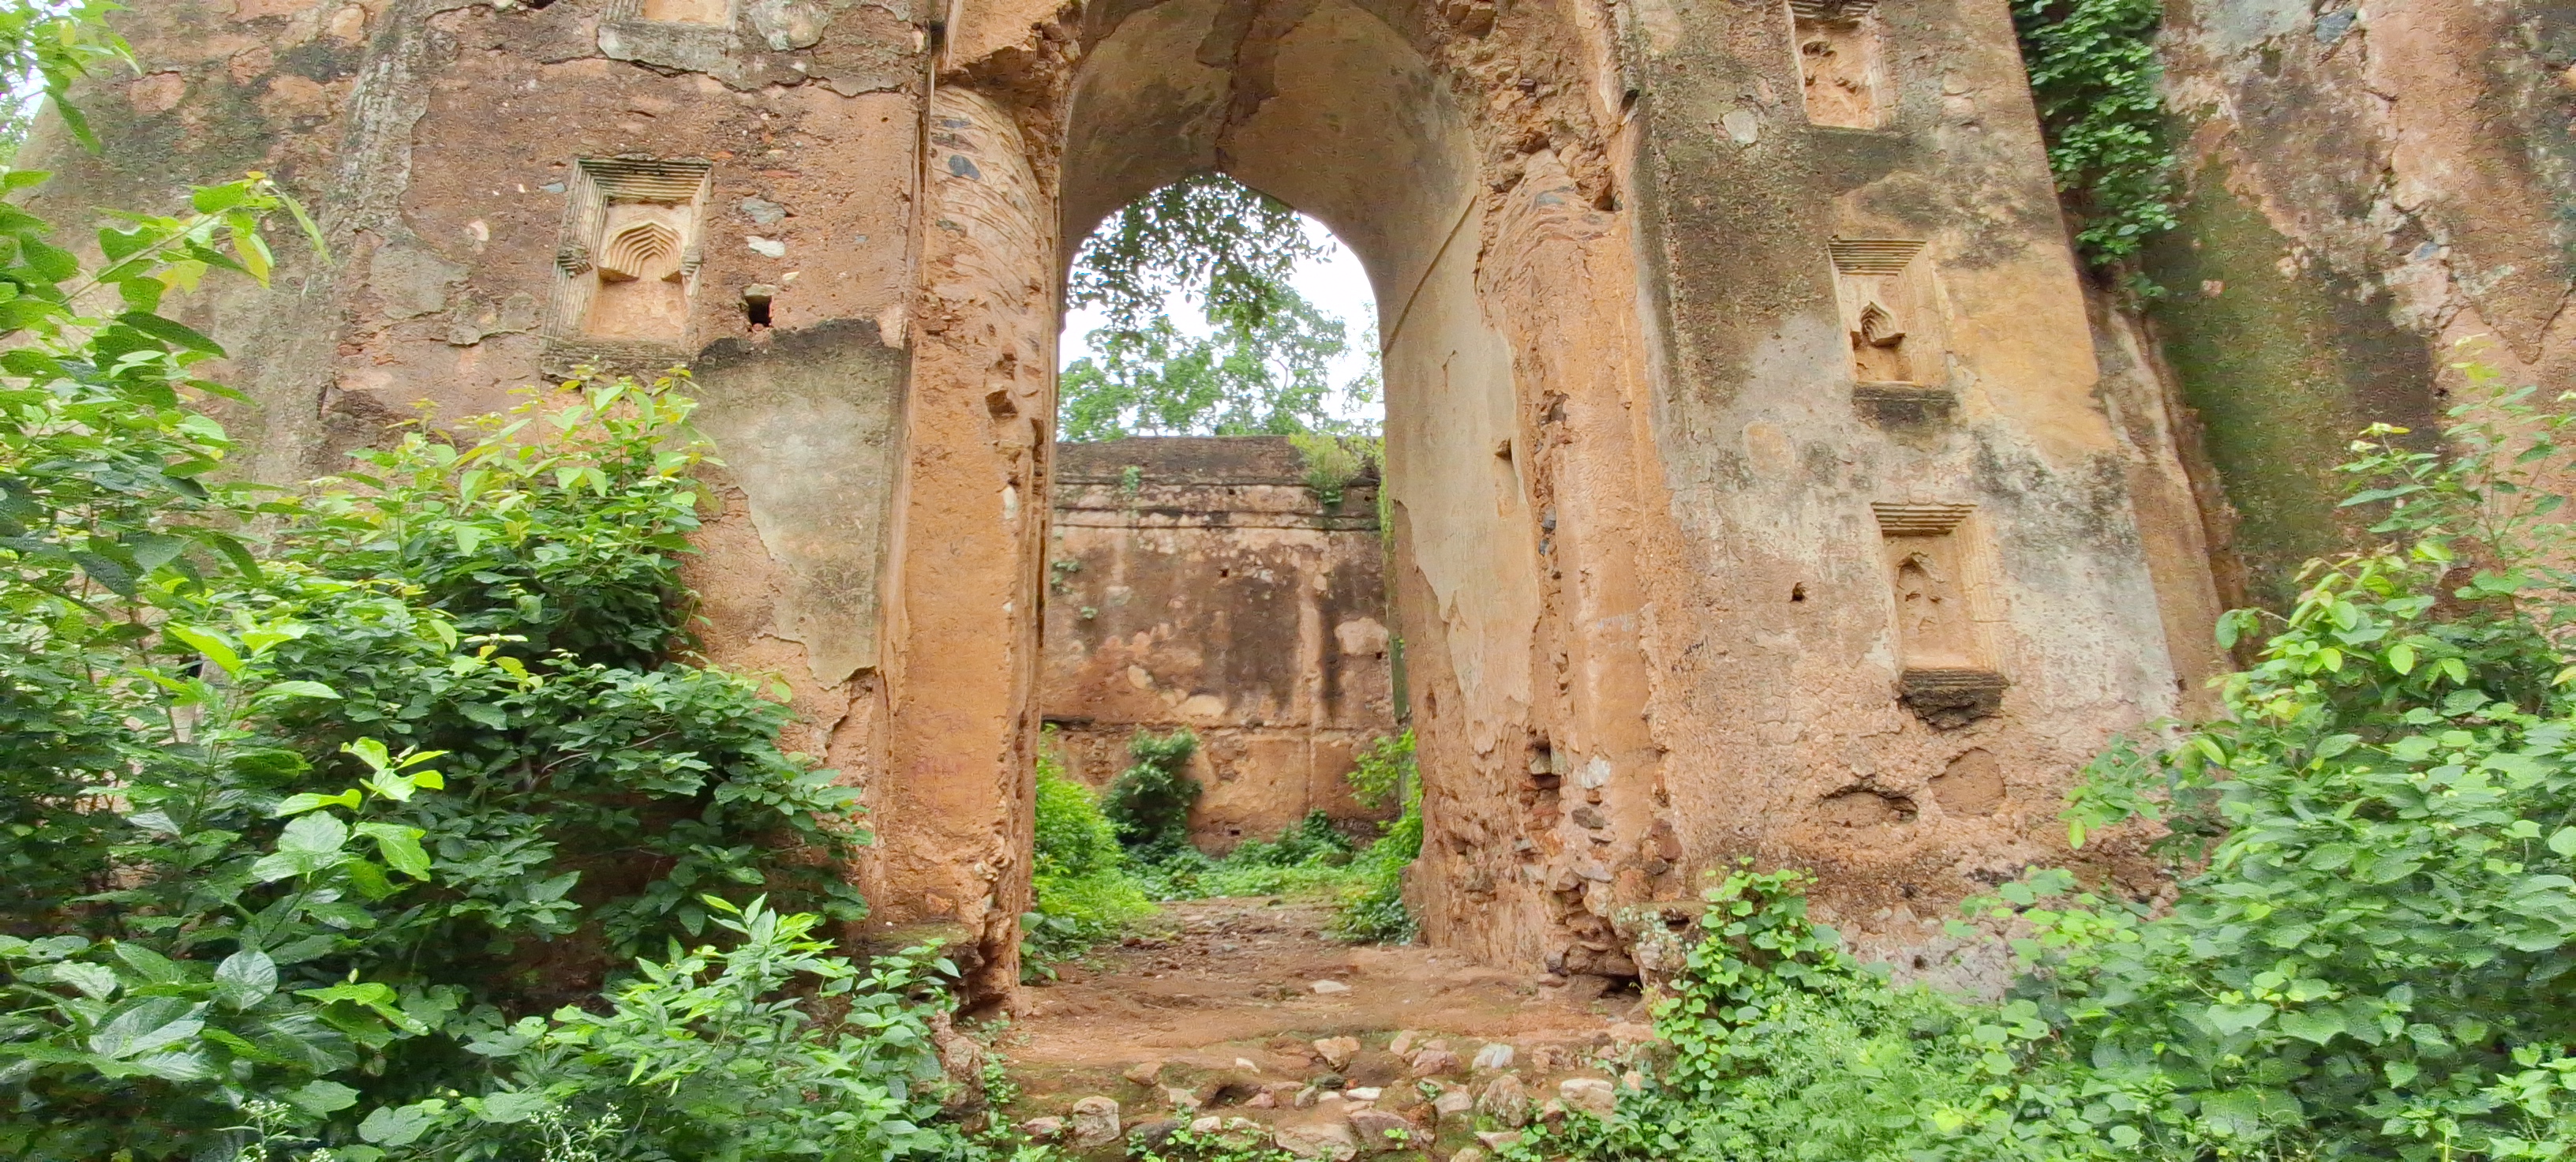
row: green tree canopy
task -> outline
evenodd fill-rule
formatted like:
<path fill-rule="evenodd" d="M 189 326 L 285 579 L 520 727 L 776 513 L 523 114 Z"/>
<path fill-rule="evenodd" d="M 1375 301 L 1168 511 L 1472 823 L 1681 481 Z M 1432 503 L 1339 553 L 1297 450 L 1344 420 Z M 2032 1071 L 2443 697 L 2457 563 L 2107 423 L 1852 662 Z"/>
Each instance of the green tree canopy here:
<path fill-rule="evenodd" d="M 1312 237 L 1291 207 L 1221 175 L 1202 174 L 1162 188 L 1115 213 L 1084 243 L 1072 270 L 1067 305 L 1101 309 L 1106 323 L 1086 336 L 1095 354 L 1075 361 L 1060 376 L 1062 439 L 1091 442 L 1131 435 L 1291 434 L 1353 427 L 1332 414 L 1332 364 L 1352 347 L 1345 323 L 1309 302 L 1288 280 L 1298 262 L 1329 257 L 1332 248 Z M 1172 300 L 1187 299 L 1202 307 L 1209 335 L 1191 334 L 1173 321 Z M 1373 370 L 1337 389 L 1361 402 L 1373 402 L 1378 388 Z"/>

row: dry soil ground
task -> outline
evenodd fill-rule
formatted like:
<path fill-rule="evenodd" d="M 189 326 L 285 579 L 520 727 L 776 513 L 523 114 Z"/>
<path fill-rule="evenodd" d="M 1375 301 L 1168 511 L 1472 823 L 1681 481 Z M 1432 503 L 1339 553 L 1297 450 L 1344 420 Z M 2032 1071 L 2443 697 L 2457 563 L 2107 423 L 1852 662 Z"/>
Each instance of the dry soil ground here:
<path fill-rule="evenodd" d="M 1271 898 L 1233 898 L 1172 903 L 1137 935 L 1060 969 L 1060 979 L 1028 989 L 1019 1022 L 996 1043 L 1022 1091 L 1013 1111 L 1021 1119 L 1064 1118 L 1071 1138 L 1077 1101 L 1104 1097 L 1119 1102 L 1123 1137 L 1242 1117 L 1279 1131 L 1279 1143 L 1315 1157 L 1341 1155 L 1338 1126 L 1354 1127 L 1353 1144 L 1364 1153 L 1404 1136 L 1409 1154 L 1446 1159 L 1510 1119 L 1438 1106 L 1446 1091 L 1481 1097 L 1507 1074 L 1529 1095 L 1535 1117 L 1544 1115 L 1570 1078 L 1615 1080 L 1626 1056 L 1647 1034 L 1637 997 L 1589 995 L 1582 984 L 1479 967 L 1456 954 L 1423 947 L 1353 946 L 1326 937 L 1324 905 Z M 1117 1157 L 1116 1148 L 1094 1146 L 1096 1156 Z"/>

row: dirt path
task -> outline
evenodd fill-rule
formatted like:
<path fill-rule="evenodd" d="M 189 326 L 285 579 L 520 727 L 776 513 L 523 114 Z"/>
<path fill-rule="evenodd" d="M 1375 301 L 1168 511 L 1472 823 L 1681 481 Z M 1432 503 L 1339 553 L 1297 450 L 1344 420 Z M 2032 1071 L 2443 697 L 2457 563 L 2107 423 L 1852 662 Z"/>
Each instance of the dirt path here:
<path fill-rule="evenodd" d="M 1124 1134 L 1245 1118 L 1307 1157 L 1341 1157 L 1336 1126 L 1356 1125 L 1355 1146 L 1378 1146 L 1397 1116 L 1411 1126 L 1409 1155 L 1444 1158 L 1512 1119 L 1456 1110 L 1507 1075 L 1541 1107 L 1567 1077 L 1613 1078 L 1624 1050 L 1645 1036 L 1636 996 L 1584 996 L 1578 986 L 1473 965 L 1462 956 L 1424 947 L 1346 946 L 1323 935 L 1328 910 L 1320 904 L 1260 897 L 1172 903 L 1138 935 L 1060 970 L 1060 980 L 1027 989 L 1019 1022 L 997 1043 L 1022 1091 L 1014 1112 L 1022 1118 L 1065 1118 L 1070 1139 L 1076 1101 L 1100 1097 L 1118 1101 Z M 1463 1093 L 1444 1117 L 1436 1103 L 1452 1090 Z"/>

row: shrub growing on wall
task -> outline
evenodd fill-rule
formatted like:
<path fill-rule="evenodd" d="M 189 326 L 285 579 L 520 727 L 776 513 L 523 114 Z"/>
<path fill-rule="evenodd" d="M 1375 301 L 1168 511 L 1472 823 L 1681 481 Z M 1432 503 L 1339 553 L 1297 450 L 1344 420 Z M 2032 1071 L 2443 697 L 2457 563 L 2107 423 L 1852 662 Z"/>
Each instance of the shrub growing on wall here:
<path fill-rule="evenodd" d="M 1185 726 L 1161 738 L 1141 729 L 1130 742 L 1131 764 L 1112 781 L 1105 796 L 1104 811 L 1122 844 L 1147 856 L 1176 853 L 1188 847 L 1188 816 L 1204 789 L 1185 772 L 1199 742 Z"/>

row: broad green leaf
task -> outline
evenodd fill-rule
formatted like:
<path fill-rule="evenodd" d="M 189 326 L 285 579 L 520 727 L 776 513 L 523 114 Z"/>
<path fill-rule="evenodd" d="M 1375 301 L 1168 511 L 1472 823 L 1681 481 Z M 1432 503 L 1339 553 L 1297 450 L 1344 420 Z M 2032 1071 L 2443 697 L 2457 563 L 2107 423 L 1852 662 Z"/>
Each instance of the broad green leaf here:
<path fill-rule="evenodd" d="M 129 1004 L 88 1039 L 88 1047 L 93 1052 L 110 1059 L 127 1058 L 158 1050 L 194 1038 L 204 1026 L 197 1014 L 202 1007 L 167 997 L 156 997 Z"/>
<path fill-rule="evenodd" d="M 90 963 L 68 961 L 40 967 L 26 973 L 27 978 L 33 980 L 49 980 L 70 985 L 94 1000 L 103 1000 L 113 995 L 121 985 L 120 979 L 114 971 L 104 966 Z"/>
<path fill-rule="evenodd" d="M 288 680 L 268 684 L 257 693 L 261 700 L 295 698 L 337 699 L 341 696 L 330 687 L 322 683 L 306 680 Z"/>
<path fill-rule="evenodd" d="M 419 841 L 424 832 L 419 829 L 372 821 L 358 825 L 358 832 L 373 839 L 381 856 L 389 866 L 417 880 L 427 880 L 430 874 L 430 861 Z"/>
<path fill-rule="evenodd" d="M 483 1122 L 499 1124 L 516 1124 L 533 1118 L 550 1107 L 553 1103 L 541 1093 L 522 1091 L 505 1091 L 487 1095 L 479 1099 L 466 1099 L 477 1115 Z"/>
<path fill-rule="evenodd" d="M 284 800 L 271 813 L 279 817 L 301 814 L 322 808 L 335 806 L 353 810 L 359 808 L 362 802 L 361 792 L 354 787 L 334 795 L 324 795 L 316 793 L 299 793 Z"/>
<path fill-rule="evenodd" d="M 2344 1031 L 2344 1023 L 2340 1015 L 2332 1010 L 2286 1011 L 2278 1017 L 2277 1026 L 2287 1035 L 2321 1045 Z"/>
<path fill-rule="evenodd" d="M 2207 1020 L 2223 1035 L 2233 1035 L 2256 1027 L 2272 1016 L 2275 1010 L 2269 1005 L 2260 1003 L 2230 1004 L 2209 1005 L 2204 1012 Z"/>
<path fill-rule="evenodd" d="M 358 1091 L 345 1085 L 325 1079 L 316 1079 L 285 1093 L 286 1100 L 298 1108 L 319 1117 L 356 1105 Z"/>
<path fill-rule="evenodd" d="M 439 1099 L 430 1099 L 401 1107 L 379 1107 L 371 1111 L 358 1127 L 359 1136 L 366 1142 L 380 1146 L 397 1147 L 410 1145 L 434 1126 L 446 1109 L 447 1103 Z"/>
<path fill-rule="evenodd" d="M 255 949 L 244 949 L 224 958 L 215 971 L 215 999 L 235 1011 L 250 1009 L 274 993 L 278 984 L 276 964 L 266 953 Z"/>
<path fill-rule="evenodd" d="M 163 634 L 175 639 L 197 651 L 229 674 L 238 675 L 244 663 L 231 643 L 218 633 L 172 622 L 161 627 Z"/>
<path fill-rule="evenodd" d="M 281 853 L 309 854 L 315 856 L 338 855 L 350 834 L 347 825 L 335 816 L 327 814 L 303 814 L 286 825 L 279 838 L 278 848 Z"/>
<path fill-rule="evenodd" d="M 185 350 L 220 358 L 226 354 L 223 348 L 210 339 L 187 327 L 156 314 L 139 311 L 130 311 L 117 316 L 117 321 L 155 339 Z"/>

